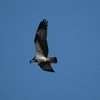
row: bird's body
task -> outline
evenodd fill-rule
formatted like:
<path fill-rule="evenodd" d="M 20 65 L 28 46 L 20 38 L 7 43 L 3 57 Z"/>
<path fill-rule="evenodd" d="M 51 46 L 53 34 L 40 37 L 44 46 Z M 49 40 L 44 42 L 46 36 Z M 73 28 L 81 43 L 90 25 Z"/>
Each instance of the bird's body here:
<path fill-rule="evenodd" d="M 30 60 L 30 63 L 34 62 L 38 62 L 38 64 L 43 70 L 51 72 L 54 72 L 53 68 L 51 67 L 51 63 L 57 63 L 57 58 L 55 57 L 48 57 L 48 53 L 49 49 L 48 51 L 47 39 L 46 41 L 47 36 L 47 32 L 48 20 L 47 22 L 44 18 L 43 21 L 41 21 L 38 27 L 34 41 L 36 49 L 36 54 L 33 59 Z"/>
<path fill-rule="evenodd" d="M 41 55 L 37 55 L 35 56 L 38 62 L 45 61 L 46 61 L 46 57 L 45 57 Z"/>

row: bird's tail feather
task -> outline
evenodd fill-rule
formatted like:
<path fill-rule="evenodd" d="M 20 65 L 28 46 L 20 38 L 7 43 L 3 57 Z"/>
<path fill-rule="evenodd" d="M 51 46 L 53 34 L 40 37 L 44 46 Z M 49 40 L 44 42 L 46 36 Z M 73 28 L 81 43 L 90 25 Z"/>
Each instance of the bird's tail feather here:
<path fill-rule="evenodd" d="M 51 63 L 57 63 L 57 58 L 55 57 L 50 57 L 46 59 L 48 60 L 47 61 Z"/>

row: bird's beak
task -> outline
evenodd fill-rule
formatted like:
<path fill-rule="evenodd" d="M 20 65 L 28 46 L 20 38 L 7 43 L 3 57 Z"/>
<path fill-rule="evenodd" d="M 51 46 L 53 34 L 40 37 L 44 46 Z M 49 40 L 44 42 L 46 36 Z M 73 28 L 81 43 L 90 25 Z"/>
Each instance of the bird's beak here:
<path fill-rule="evenodd" d="M 31 64 L 31 59 L 29 63 Z"/>

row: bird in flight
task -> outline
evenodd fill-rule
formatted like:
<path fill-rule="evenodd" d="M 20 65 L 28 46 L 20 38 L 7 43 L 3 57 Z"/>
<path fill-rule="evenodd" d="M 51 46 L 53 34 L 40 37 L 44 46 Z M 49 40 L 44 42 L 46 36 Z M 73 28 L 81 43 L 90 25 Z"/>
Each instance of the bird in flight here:
<path fill-rule="evenodd" d="M 47 36 L 47 31 L 48 21 L 45 19 L 43 19 L 40 23 L 37 30 L 34 41 L 36 49 L 36 54 L 33 59 L 30 60 L 30 63 L 37 62 L 38 62 L 38 64 L 40 67 L 41 68 L 45 71 L 52 72 L 54 72 L 53 67 L 52 69 L 51 63 L 57 63 L 57 58 L 55 57 L 48 57 L 48 50 L 49 52 L 48 48 L 47 39 L 46 40 Z"/>

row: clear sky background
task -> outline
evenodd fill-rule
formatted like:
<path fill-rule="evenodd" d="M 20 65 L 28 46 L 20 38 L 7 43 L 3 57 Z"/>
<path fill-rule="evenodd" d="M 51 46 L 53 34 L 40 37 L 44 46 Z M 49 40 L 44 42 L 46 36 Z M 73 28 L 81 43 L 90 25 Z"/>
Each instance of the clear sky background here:
<path fill-rule="evenodd" d="M 100 100 L 100 0 L 0 0 L 0 100 Z M 49 21 L 48 30 L 48 39 L 47 37 L 49 48 L 49 57 L 55 56 L 59 59 L 57 64 L 51 64 L 56 73 L 52 73 L 44 71 L 39 67 L 37 63 L 28 64 L 30 60 L 35 54 L 35 47 L 33 42 L 36 31 L 38 26 L 40 22 L 44 18 Z"/>

